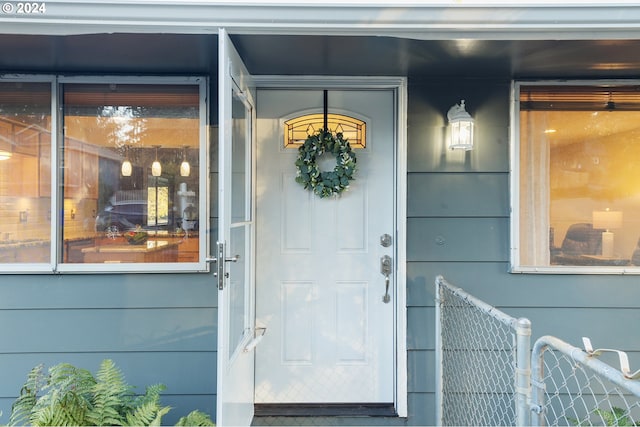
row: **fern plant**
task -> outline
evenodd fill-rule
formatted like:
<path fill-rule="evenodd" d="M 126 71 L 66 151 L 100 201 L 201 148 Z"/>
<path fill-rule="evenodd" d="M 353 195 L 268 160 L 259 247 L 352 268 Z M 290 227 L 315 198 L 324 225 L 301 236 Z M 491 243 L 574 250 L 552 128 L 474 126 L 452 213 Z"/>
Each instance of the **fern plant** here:
<path fill-rule="evenodd" d="M 69 364 L 63 363 L 50 368 L 47 382 L 42 388 L 43 394 L 41 398 L 37 400 L 30 417 L 30 423 L 34 425 L 86 425 L 86 415 L 91 406 L 91 393 L 96 382 L 91 373 L 84 369 L 77 368 Z"/>
<path fill-rule="evenodd" d="M 17 399 L 13 404 L 9 422 L 10 426 L 22 425 L 45 426 L 126 426 L 161 426 L 162 418 L 171 408 L 160 404 L 160 393 L 166 389 L 164 385 L 158 384 L 147 387 L 143 395 L 136 396 L 131 385 L 127 384 L 122 373 L 110 359 L 104 359 L 95 377 L 89 371 L 64 363 L 52 366 L 45 375 L 44 365 L 38 365 L 30 371 Z M 180 419 L 179 425 L 209 426 L 214 425 L 209 416 L 199 411 L 195 411 Z"/>
<path fill-rule="evenodd" d="M 190 413 L 186 416 L 180 418 L 176 425 L 177 426 L 194 426 L 198 427 L 211 426 L 215 426 L 215 425 L 207 414 L 197 410 Z"/>
<path fill-rule="evenodd" d="M 131 409 L 133 391 L 131 387 L 125 383 L 122 373 L 111 360 L 105 359 L 102 363 L 96 375 L 96 383 L 92 388 L 91 404 L 91 409 L 87 414 L 87 420 L 89 425 L 123 425 L 124 421 L 124 415 Z"/>

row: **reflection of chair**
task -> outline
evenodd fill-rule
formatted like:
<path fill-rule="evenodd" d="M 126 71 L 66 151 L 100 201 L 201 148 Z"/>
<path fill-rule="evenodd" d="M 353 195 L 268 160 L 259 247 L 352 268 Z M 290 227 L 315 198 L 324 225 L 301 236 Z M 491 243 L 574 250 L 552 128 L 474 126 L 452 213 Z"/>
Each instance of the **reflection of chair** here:
<path fill-rule="evenodd" d="M 585 259 L 583 255 L 601 255 L 602 229 L 593 229 L 592 224 L 588 223 L 577 223 L 571 225 L 568 229 L 559 252 L 553 255 L 551 260 L 552 264 L 577 265 L 583 265 L 594 264 L 593 260 Z"/>
<path fill-rule="evenodd" d="M 562 253 L 566 255 L 601 255 L 602 232 L 605 230 L 599 229 L 593 229 L 592 224 L 588 223 L 578 223 L 570 226 L 563 241 L 561 248 Z"/>

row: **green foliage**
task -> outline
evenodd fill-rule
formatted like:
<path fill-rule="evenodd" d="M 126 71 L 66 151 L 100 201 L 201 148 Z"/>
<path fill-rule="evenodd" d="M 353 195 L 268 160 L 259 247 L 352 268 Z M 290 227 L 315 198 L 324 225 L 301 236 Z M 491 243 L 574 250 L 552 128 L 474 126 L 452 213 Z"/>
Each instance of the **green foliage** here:
<path fill-rule="evenodd" d="M 13 404 L 9 425 L 60 426 L 157 426 L 161 425 L 162 417 L 168 413 L 171 408 L 160 404 L 160 394 L 166 387 L 161 384 L 148 386 L 143 395 L 136 396 L 131 385 L 127 384 L 122 373 L 116 366 L 112 360 L 106 359 L 101 364 L 95 378 L 89 371 L 64 363 L 51 367 L 45 376 L 43 365 L 38 365 L 30 371 L 17 399 Z M 198 411 L 194 411 L 187 416 L 180 419 L 181 425 L 214 425 L 208 415 Z"/>
<path fill-rule="evenodd" d="M 126 425 L 142 425 L 157 426 L 161 425 L 162 416 L 169 412 L 171 408 L 169 407 L 162 407 L 160 404 L 160 393 L 166 389 L 165 385 L 159 384 L 147 387 L 144 395 L 137 398 L 132 407 L 132 411 L 128 412 L 126 418 Z"/>
<path fill-rule="evenodd" d="M 634 423 L 632 419 L 629 417 L 624 409 L 617 407 L 612 407 L 611 410 L 594 409 L 593 414 L 599 415 L 600 419 L 596 423 L 596 425 L 600 425 L 600 420 L 604 426 L 636 426 L 640 425 L 639 423 Z M 572 424 L 578 426 L 582 425 L 579 419 L 571 418 L 567 418 Z M 588 425 L 592 425 L 589 421 Z"/>
<path fill-rule="evenodd" d="M 20 394 L 12 406 L 12 411 L 10 416 L 9 425 L 24 425 L 30 422 L 30 417 L 37 401 L 37 395 L 45 384 L 44 373 L 43 375 L 44 365 L 38 365 L 31 370 L 27 376 L 27 380 L 21 389 Z"/>
<path fill-rule="evenodd" d="M 176 426 L 213 426 L 216 424 L 211 421 L 210 416 L 200 411 L 196 410 L 190 413 L 186 416 L 180 418 Z"/>
<path fill-rule="evenodd" d="M 295 163 L 297 170 L 296 181 L 306 189 L 310 190 L 320 197 L 338 196 L 349 187 L 350 181 L 355 179 L 353 175 L 356 171 L 356 157 L 347 139 L 343 139 L 343 133 L 332 134 L 321 129 L 317 134 L 310 135 L 298 149 L 298 157 Z M 336 165 L 332 171 L 321 171 L 317 162 L 326 153 L 332 155 L 336 158 Z"/>
<path fill-rule="evenodd" d="M 612 407 L 611 411 L 596 409 L 594 412 L 599 415 L 607 426 L 635 426 L 631 419 L 626 415 L 626 411 L 624 409 L 616 407 Z"/>

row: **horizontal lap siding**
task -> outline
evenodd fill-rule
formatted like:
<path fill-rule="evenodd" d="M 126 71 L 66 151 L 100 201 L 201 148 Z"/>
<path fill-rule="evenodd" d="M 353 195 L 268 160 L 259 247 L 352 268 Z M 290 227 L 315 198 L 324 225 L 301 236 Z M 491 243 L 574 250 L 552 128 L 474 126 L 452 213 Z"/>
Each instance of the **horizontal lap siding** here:
<path fill-rule="evenodd" d="M 435 424 L 435 331 L 434 280 L 437 275 L 453 271 L 476 283 L 484 289 L 489 289 L 492 275 L 503 275 L 508 283 L 507 265 L 509 254 L 509 150 L 508 145 L 509 117 L 509 82 L 458 80 L 454 86 L 442 81 L 415 84 L 409 91 L 407 238 L 407 280 L 409 372 L 409 424 Z M 471 152 L 449 151 L 445 146 L 446 111 L 461 99 L 466 99 L 467 110 L 476 118 L 475 148 Z"/>
<path fill-rule="evenodd" d="M 215 307 L 217 303 L 217 294 L 213 276 L 206 274 L 180 274 L 164 273 L 160 274 L 76 275 L 72 274 L 35 276 L 23 275 L 0 276 L 0 291 L 2 295 L 0 302 L 0 309 L 83 309 L 115 308 L 196 307 Z"/>
<path fill-rule="evenodd" d="M 216 310 L 212 308 L 154 308 L 130 309 L 72 309 L 4 310 L 0 311 L 0 324 L 19 326 L 5 331 L 6 342 L 0 342 L 0 353 L 84 352 L 89 350 L 95 352 L 160 351 L 207 351 L 212 352 L 216 350 Z"/>
<path fill-rule="evenodd" d="M 408 201 L 408 214 L 409 218 L 422 217 L 508 217 L 509 175 L 505 173 L 482 173 L 476 174 L 458 173 L 428 172 L 420 173 L 416 172 L 410 174 L 408 178 L 408 191 L 411 196 Z"/>
<path fill-rule="evenodd" d="M 638 285 L 640 278 L 633 276 L 616 275 L 612 276 L 590 275 L 573 276 L 540 274 L 508 274 L 509 265 L 507 261 L 487 263 L 483 262 L 410 262 L 407 271 L 407 288 L 408 300 L 416 304 L 433 306 L 435 294 L 435 276 L 442 275 L 450 282 L 477 297 L 499 307 L 579 308 L 606 307 L 627 308 L 634 309 L 638 308 Z"/>
<path fill-rule="evenodd" d="M 590 337 L 595 347 L 615 348 L 628 351 L 633 370 L 640 364 L 640 279 L 636 276 L 521 274 L 509 274 L 509 143 L 509 83 L 461 79 L 452 84 L 441 81 L 410 85 L 409 94 L 408 198 L 407 279 L 409 371 L 409 424 L 435 423 L 435 331 L 435 277 L 442 274 L 448 281 L 514 317 L 528 317 L 532 322 L 533 340 L 543 335 L 555 335 L 580 348 L 582 335 Z M 461 99 L 466 99 L 467 109 L 476 119 L 476 146 L 470 153 L 443 151 L 444 116 L 449 107 Z M 617 367 L 615 358 L 607 361 Z"/>
<path fill-rule="evenodd" d="M 183 352 L 119 352 L 105 353 L 101 352 L 89 353 L 26 353 L 4 354 L 0 355 L 0 366 L 11 366 L 0 383 L 0 396 L 12 396 L 16 393 L 15 384 L 21 384 L 25 382 L 28 372 L 35 366 L 42 363 L 47 368 L 59 363 L 70 363 L 76 366 L 86 368 L 93 372 L 97 370 L 102 360 L 109 358 L 114 360 L 129 384 L 136 385 L 136 391 L 143 392 L 145 386 L 161 382 L 167 386 L 166 394 L 175 395 L 206 395 L 211 396 L 215 394 L 215 366 L 212 366 L 211 352 Z M 180 366 L 180 370 L 175 370 L 175 366 Z"/>
<path fill-rule="evenodd" d="M 48 367 L 64 361 L 96 372 L 102 359 L 111 358 L 124 374 L 126 381 L 142 393 L 147 385 L 161 383 L 167 386 L 161 402 L 174 408 L 164 419 L 170 424 L 193 409 L 199 409 L 214 415 L 216 393 L 217 291 L 210 275 L 198 274 L 137 275 L 101 276 L 68 275 L 63 277 L 38 276 L 36 281 L 26 276 L 12 276 L 10 281 L 3 280 L 0 287 L 6 297 L 0 300 L 0 324 L 3 328 L 0 349 L 0 409 L 3 413 L 0 424 L 7 424 L 11 405 L 31 368 L 41 363 Z"/>
<path fill-rule="evenodd" d="M 501 238 L 508 230 L 508 219 L 504 218 L 409 218 L 407 226 L 407 252 L 408 261 L 421 261 L 425 260 L 450 262 L 451 261 L 482 261 L 505 262 L 505 254 L 508 249 L 508 242 Z"/>

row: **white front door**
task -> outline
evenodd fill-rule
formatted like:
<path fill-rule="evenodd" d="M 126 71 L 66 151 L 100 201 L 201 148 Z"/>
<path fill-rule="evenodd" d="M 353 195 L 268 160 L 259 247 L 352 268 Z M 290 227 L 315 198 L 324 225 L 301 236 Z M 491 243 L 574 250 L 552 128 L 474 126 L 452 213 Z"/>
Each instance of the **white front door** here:
<path fill-rule="evenodd" d="M 395 236 L 395 111 L 393 90 L 328 90 L 327 111 L 362 119 L 366 124 L 366 147 L 354 150 L 357 157 L 357 172 L 347 191 L 338 197 L 320 198 L 295 181 L 298 149 L 284 147 L 284 120 L 311 113 L 323 113 L 323 90 L 270 90 L 258 90 L 257 195 L 256 322 L 268 329 L 256 353 L 255 402 L 264 404 L 394 404 L 395 348 L 394 338 Z M 381 257 L 389 256 L 392 269 L 389 279 L 390 300 L 385 298 L 385 276 L 381 272 Z M 321 162 L 322 169 L 332 169 L 336 161 L 330 157 Z M 390 240 L 380 241 L 383 235 L 389 235 Z"/>
<path fill-rule="evenodd" d="M 253 249 L 255 236 L 254 185 L 254 163 L 253 158 L 255 119 L 254 96 L 250 76 L 223 28 L 219 34 L 219 86 L 220 90 L 218 185 L 219 207 L 218 242 L 215 253 L 218 284 L 218 324 L 217 403 L 216 424 L 220 426 L 250 426 L 254 411 L 254 354 L 253 349 L 255 341 L 255 284 L 253 270 Z"/>

